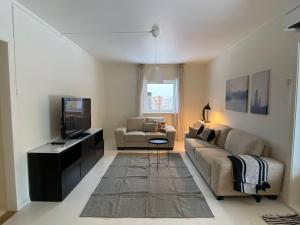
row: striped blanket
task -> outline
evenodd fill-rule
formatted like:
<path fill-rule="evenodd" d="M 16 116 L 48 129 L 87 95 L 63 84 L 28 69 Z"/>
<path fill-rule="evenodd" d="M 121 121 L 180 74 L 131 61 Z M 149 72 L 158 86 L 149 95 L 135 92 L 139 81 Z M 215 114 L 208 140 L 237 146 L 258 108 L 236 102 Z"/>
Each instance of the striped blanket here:
<path fill-rule="evenodd" d="M 266 223 L 272 225 L 299 225 L 300 223 L 300 216 L 297 214 L 289 214 L 287 215 L 264 215 L 263 218 Z"/>
<path fill-rule="evenodd" d="M 262 190 L 263 191 L 270 187 L 270 186 L 267 180 L 268 170 L 268 165 L 266 161 L 259 156 L 251 155 L 231 155 L 227 156 L 231 161 L 233 166 L 233 176 L 234 174 L 233 186 L 234 190 L 245 193 L 253 194 L 256 200 L 260 201 L 261 197 L 258 195 L 258 191 Z"/>

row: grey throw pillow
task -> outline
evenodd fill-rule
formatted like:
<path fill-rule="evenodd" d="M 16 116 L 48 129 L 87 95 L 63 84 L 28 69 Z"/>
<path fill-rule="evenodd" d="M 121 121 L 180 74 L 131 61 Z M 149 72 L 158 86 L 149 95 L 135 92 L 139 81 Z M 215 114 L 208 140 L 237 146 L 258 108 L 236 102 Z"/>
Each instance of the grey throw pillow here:
<path fill-rule="evenodd" d="M 204 130 L 197 136 L 201 139 L 212 144 L 215 144 L 215 141 L 219 133 L 220 132 L 213 129 L 208 128 L 204 128 Z"/>
<path fill-rule="evenodd" d="M 189 131 L 188 136 L 190 138 L 199 138 L 199 135 L 198 137 L 197 133 L 199 129 L 200 128 L 197 128 L 189 127 Z"/>
<path fill-rule="evenodd" d="M 144 123 L 144 132 L 156 132 L 157 130 L 157 124 L 155 123 Z"/>

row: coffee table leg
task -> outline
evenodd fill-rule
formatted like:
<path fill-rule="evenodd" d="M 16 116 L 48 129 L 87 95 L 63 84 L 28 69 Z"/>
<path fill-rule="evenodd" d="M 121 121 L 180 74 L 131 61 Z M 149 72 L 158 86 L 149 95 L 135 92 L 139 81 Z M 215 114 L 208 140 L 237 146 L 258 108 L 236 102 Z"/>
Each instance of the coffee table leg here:
<path fill-rule="evenodd" d="M 158 165 L 160 162 L 159 163 L 160 160 L 158 148 L 158 144 L 157 147 L 157 171 L 158 169 Z"/>
<path fill-rule="evenodd" d="M 149 146 L 149 141 L 148 144 L 148 149 L 147 147 L 148 153 L 148 158 L 149 168 L 151 166 L 150 163 L 150 159 Z"/>
<path fill-rule="evenodd" d="M 168 158 L 168 168 L 169 166 L 169 149 L 167 150 Z"/>

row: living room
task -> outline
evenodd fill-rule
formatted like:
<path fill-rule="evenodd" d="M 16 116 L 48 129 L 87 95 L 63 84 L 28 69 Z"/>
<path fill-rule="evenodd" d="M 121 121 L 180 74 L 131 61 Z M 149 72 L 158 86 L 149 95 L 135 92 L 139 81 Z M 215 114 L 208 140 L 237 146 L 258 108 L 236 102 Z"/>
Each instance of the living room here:
<path fill-rule="evenodd" d="M 267 215 L 291 216 L 299 222 L 300 205 L 299 190 L 298 115 L 298 46 L 300 37 L 296 26 L 300 20 L 299 1 L 281 0 L 251 1 L 227 0 L 216 3 L 209 1 L 126 1 L 122 2 L 114 1 L 69 2 L 65 1 L 0 0 L 0 87 L 1 104 L 0 109 L 0 221 L 6 224 L 129 224 L 178 223 L 199 224 L 264 224 L 273 219 Z M 61 118 L 62 98 L 66 101 L 81 97 L 90 101 L 90 125 L 98 135 L 95 140 L 105 143 L 102 154 L 68 191 L 63 201 L 41 200 L 43 195 L 35 197 L 33 193 L 40 192 L 46 194 L 46 189 L 33 189 L 32 179 L 46 177 L 40 174 L 31 177 L 30 153 L 55 140 L 61 136 Z M 168 166 L 173 176 L 175 160 L 179 164 L 178 168 L 197 189 L 192 196 L 201 197 L 201 211 L 193 199 L 193 204 L 180 205 L 180 214 L 168 214 L 172 210 L 166 210 L 167 202 L 161 202 L 164 207 L 154 206 L 149 199 L 147 215 L 137 214 L 123 210 L 122 214 L 101 212 L 97 202 L 90 202 L 99 184 L 104 181 L 120 156 L 137 158 L 137 154 L 154 164 L 145 170 L 158 173 Z M 206 130 L 212 129 L 217 132 L 215 139 L 222 134 L 219 128 L 212 128 L 213 123 L 229 127 L 223 144 L 213 144 L 214 148 L 235 154 L 233 147 L 245 151 L 251 138 L 251 151 L 263 141 L 269 148 L 268 153 L 257 154 L 267 161 L 271 174 L 269 174 L 270 190 L 256 195 L 241 193 L 218 195 L 218 190 L 211 180 L 213 175 L 202 173 L 188 153 L 193 129 L 199 133 L 203 123 Z M 150 138 L 129 121 L 134 117 L 146 118 L 141 124 L 151 130 L 163 121 L 158 118 L 163 118 L 170 133 L 164 131 L 153 139 L 167 136 L 167 148 L 159 151 L 159 144 L 150 145 Z M 230 88 L 241 85 L 247 89 L 247 96 L 242 103 L 231 103 Z M 119 142 L 116 130 L 131 126 L 135 136 L 129 138 L 139 138 L 142 134 L 145 141 L 126 141 L 121 135 Z M 251 105 L 267 101 L 267 108 L 258 112 Z M 255 83 L 267 95 L 259 98 L 255 94 Z M 202 139 L 196 135 L 192 142 L 202 143 Z M 167 165 L 157 163 L 157 156 L 165 163 L 169 158 Z M 162 189 L 167 186 L 156 177 Z M 228 165 L 233 173 L 229 158 L 225 155 Z M 228 181 L 231 189 L 234 179 L 230 177 Z M 253 196 L 262 197 L 258 203 Z M 187 192 L 176 192 L 179 197 Z M 62 146 L 68 148 L 67 140 Z M 236 129 L 242 132 L 233 135 Z M 86 137 L 77 142 L 83 143 Z M 167 103 L 160 103 L 167 98 Z M 173 194 L 159 193 L 168 196 Z"/>

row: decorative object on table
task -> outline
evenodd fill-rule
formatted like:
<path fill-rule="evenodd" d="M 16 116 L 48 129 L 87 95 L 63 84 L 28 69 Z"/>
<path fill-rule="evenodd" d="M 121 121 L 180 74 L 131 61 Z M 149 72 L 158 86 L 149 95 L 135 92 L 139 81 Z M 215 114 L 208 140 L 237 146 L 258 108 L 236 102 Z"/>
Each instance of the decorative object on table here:
<path fill-rule="evenodd" d="M 241 77 L 229 80 L 226 81 L 226 102 L 225 107 L 226 109 L 241 112 L 247 112 L 248 102 L 248 92 L 249 80 L 249 76 L 244 76 L 242 77 Z"/>
<path fill-rule="evenodd" d="M 300 224 L 300 218 L 299 214 L 292 214 L 280 215 L 276 215 L 268 214 L 263 216 L 262 217 L 265 222 L 270 225 L 276 224 L 281 225 L 293 225 Z"/>
<path fill-rule="evenodd" d="M 250 109 L 251 113 L 260 114 L 264 114 L 264 115 L 268 114 L 268 109 L 269 109 L 268 105 L 269 101 L 269 90 L 270 74 L 270 70 L 265 70 L 267 71 L 264 71 L 253 74 L 252 79 L 251 100 L 251 107 Z"/>
<path fill-rule="evenodd" d="M 205 123 L 209 123 L 208 115 L 208 111 L 212 109 L 211 108 L 208 102 L 207 105 L 206 104 L 202 110 L 202 118 Z M 206 117 L 205 114 L 205 110 L 206 112 Z"/>
<path fill-rule="evenodd" d="M 180 154 L 176 153 L 170 153 L 170 167 L 159 165 L 158 171 L 154 166 L 148 167 L 148 156 L 144 153 L 118 153 L 114 160 L 109 167 L 99 184 L 91 195 L 80 216 L 85 217 L 125 218 L 212 218 L 214 217 L 206 201 L 185 164 Z M 151 158 L 156 157 L 152 153 Z"/>

